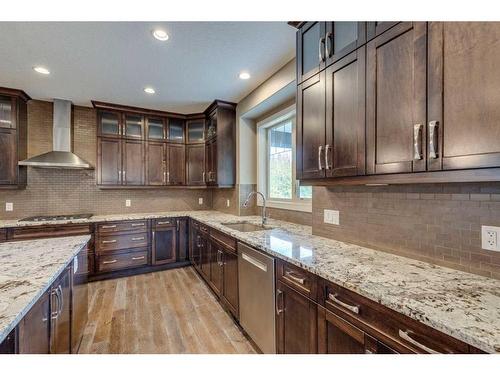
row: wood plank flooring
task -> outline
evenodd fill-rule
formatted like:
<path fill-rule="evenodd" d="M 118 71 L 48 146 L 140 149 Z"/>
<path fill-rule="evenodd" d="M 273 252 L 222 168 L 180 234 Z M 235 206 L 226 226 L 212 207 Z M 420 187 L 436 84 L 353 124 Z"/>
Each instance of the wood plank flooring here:
<path fill-rule="evenodd" d="M 110 280 L 89 283 L 89 321 L 85 330 L 79 352 L 83 354 L 112 353 L 204 353 L 243 354 L 256 353 L 239 328 L 222 308 L 213 295 L 192 267 L 176 269 Z"/>

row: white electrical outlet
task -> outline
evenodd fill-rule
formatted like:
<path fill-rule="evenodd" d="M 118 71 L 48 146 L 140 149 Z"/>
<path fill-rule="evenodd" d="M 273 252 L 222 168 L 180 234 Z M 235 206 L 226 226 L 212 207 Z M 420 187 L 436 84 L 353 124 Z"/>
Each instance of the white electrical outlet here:
<path fill-rule="evenodd" d="M 201 196 L 198 201 L 199 203 L 199 205 L 203 205 L 203 199 Z"/>
<path fill-rule="evenodd" d="M 230 207 L 230 201 L 228 198 L 226 201 L 226 206 L 229 207 Z"/>
<path fill-rule="evenodd" d="M 500 245 L 499 241 L 500 233 L 500 227 L 488 226 L 483 225 L 481 228 L 481 236 L 482 248 L 486 250 L 500 251 Z"/>
<path fill-rule="evenodd" d="M 324 223 L 336 225 L 339 225 L 339 211 L 335 210 L 326 210 L 325 208 L 324 213 Z"/>
<path fill-rule="evenodd" d="M 8 211 L 13 211 L 13 203 L 9 202 L 6 202 L 5 210 Z"/>
<path fill-rule="evenodd" d="M 130 199 L 126 199 L 125 203 L 126 207 L 131 207 L 131 200 Z"/>

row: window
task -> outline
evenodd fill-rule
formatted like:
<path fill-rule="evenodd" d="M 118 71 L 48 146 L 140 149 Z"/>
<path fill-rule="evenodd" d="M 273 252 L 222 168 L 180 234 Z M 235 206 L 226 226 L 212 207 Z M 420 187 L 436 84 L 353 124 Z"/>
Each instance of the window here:
<path fill-rule="evenodd" d="M 269 206 L 273 207 L 305 211 L 311 211 L 312 188 L 308 186 L 300 186 L 295 175 L 295 107 L 293 106 L 258 123 L 258 154 L 259 158 L 258 169 L 258 189 L 264 193 L 269 202 Z"/>

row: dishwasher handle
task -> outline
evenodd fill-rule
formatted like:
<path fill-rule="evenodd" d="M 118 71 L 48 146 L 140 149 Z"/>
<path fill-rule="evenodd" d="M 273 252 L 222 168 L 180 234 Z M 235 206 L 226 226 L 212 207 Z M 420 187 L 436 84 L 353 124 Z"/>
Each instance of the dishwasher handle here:
<path fill-rule="evenodd" d="M 254 258 L 250 256 L 245 253 L 242 253 L 242 259 L 250 263 L 256 267 L 262 270 L 262 271 L 267 272 L 267 265 Z"/>

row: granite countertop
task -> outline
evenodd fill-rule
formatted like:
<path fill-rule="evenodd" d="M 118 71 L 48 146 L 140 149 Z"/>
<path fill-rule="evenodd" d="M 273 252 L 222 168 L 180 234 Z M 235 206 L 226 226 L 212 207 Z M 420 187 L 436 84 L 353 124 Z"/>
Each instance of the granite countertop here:
<path fill-rule="evenodd" d="M 0 243 L 0 342 L 2 342 L 9 333 L 21 320 L 40 297 L 47 291 L 50 286 L 79 251 L 84 248 L 90 239 L 89 235 L 71 237 L 43 239 L 26 241 Z"/>
<path fill-rule="evenodd" d="M 294 264 L 414 319 L 487 352 L 500 353 L 500 281 L 422 262 L 367 248 L 313 235 L 310 227 L 270 219 L 268 223 L 273 229 L 254 232 L 240 232 L 226 227 L 221 223 L 244 221 L 260 223 L 260 216 L 239 217 L 214 211 L 175 211 L 168 212 L 95 216 L 88 220 L 79 220 L 71 222 L 96 222 L 184 216 L 188 216 L 213 227 L 263 251 Z M 10 221 L 0 221 L 0 227 L 34 225 L 22 222 Z"/>

